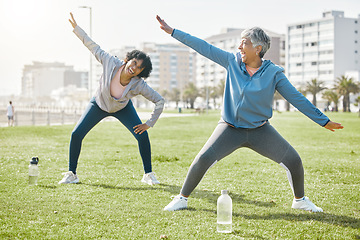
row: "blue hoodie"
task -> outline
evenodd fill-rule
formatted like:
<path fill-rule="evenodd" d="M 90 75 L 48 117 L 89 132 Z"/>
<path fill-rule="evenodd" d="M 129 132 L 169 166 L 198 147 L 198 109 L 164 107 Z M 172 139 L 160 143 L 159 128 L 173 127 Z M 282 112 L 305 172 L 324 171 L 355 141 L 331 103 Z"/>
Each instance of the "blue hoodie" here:
<path fill-rule="evenodd" d="M 283 72 L 284 69 L 276 65 L 269 60 L 263 60 L 262 64 L 258 71 L 252 76 L 249 75 L 239 53 L 233 54 L 220 49 L 204 41 L 174 28 L 172 36 L 179 41 L 193 49 L 200 54 L 224 67 L 227 71 L 225 85 L 222 114 L 221 114 L 224 121 L 238 128 L 255 128 L 260 126 L 273 116 L 272 107 L 274 94 L 276 90 L 289 102 L 305 115 L 321 126 L 325 126 L 330 120 L 292 85 Z"/>

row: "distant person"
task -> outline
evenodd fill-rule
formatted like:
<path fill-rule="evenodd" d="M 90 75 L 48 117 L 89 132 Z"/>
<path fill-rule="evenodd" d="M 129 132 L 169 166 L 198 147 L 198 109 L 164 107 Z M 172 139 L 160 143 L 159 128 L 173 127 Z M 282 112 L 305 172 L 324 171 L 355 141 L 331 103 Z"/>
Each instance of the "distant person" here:
<path fill-rule="evenodd" d="M 9 101 L 9 105 L 7 107 L 7 111 L 8 125 L 9 127 L 14 125 L 14 116 L 15 112 L 14 107 L 12 104 L 12 101 Z"/>
<path fill-rule="evenodd" d="M 239 47 L 240 52 L 235 54 L 224 51 L 204 41 L 179 30 L 171 28 L 164 20 L 157 16 L 161 29 L 179 41 L 206 57 L 224 67 L 227 71 L 224 93 L 224 100 L 221 119 L 214 131 L 191 165 L 179 195 L 163 209 L 171 211 L 187 208 L 188 197 L 196 187 L 211 166 L 241 147 L 247 147 L 276 162 L 285 169 L 294 194 L 292 208 L 316 212 L 322 212 L 323 210 L 310 201 L 304 192 L 304 172 L 301 158 L 295 150 L 270 124 L 269 120 L 272 116 L 272 106 L 274 94 L 276 90 L 300 111 L 321 126 L 332 131 L 343 128 L 342 124 L 333 122 L 319 110 L 300 93 L 292 85 L 283 73 L 283 68 L 275 65 L 269 60 L 264 60 L 263 56 L 270 47 L 270 38 L 262 29 L 257 27 L 244 30 L 241 35 L 241 41 Z"/>
<path fill-rule="evenodd" d="M 136 50 L 127 53 L 125 60 L 121 60 L 111 55 L 100 48 L 77 24 L 71 12 L 69 21 L 74 29 L 73 31 L 76 35 L 103 66 L 103 73 L 99 82 L 99 86 L 95 95 L 91 100 L 87 108 L 81 117 L 74 129 L 71 136 L 69 154 L 69 171 L 65 173 L 63 179 L 58 183 L 78 183 L 79 179 L 76 173 L 77 165 L 83 139 L 92 128 L 105 117 L 112 116 L 118 119 L 133 135 L 137 141 L 145 173 L 141 181 L 150 185 L 159 184 L 159 182 L 152 171 L 151 158 L 151 148 L 147 130 L 155 124 L 163 110 L 164 106 L 164 99 L 143 80 L 149 76 L 152 69 L 152 64 L 149 56 L 140 51 Z M 142 123 L 130 99 L 137 95 L 141 95 L 156 104 L 149 120 L 144 123 Z M 114 132 L 112 137 L 117 138 L 116 132 Z M 99 156 L 100 160 L 103 157 Z"/>

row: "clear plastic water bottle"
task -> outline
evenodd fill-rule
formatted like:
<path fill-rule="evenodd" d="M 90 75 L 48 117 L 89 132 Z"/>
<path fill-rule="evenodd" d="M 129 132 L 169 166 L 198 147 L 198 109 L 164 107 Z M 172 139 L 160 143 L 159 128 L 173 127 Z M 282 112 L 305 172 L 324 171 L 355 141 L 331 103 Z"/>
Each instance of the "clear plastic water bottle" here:
<path fill-rule="evenodd" d="M 33 157 L 31 161 L 30 160 L 29 171 L 29 185 L 37 185 L 38 175 L 39 177 L 39 171 L 38 164 L 39 160 L 38 157 Z"/>
<path fill-rule="evenodd" d="M 232 231 L 232 200 L 230 196 L 228 194 L 228 190 L 222 190 L 221 192 L 221 196 L 218 198 L 217 203 L 217 232 L 224 233 L 231 233 Z"/>

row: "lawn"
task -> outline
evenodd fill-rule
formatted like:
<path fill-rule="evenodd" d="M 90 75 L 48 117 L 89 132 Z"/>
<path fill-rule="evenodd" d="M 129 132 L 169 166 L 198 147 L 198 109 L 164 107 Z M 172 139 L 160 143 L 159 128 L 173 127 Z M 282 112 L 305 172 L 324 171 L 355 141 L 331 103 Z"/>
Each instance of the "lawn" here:
<path fill-rule="evenodd" d="M 360 119 L 356 113 L 328 113 L 332 120 L 343 124 L 345 128 L 334 133 L 320 127 L 299 113 L 275 113 L 271 123 L 295 148 L 302 158 L 305 171 L 305 191 L 312 201 L 325 210 L 321 214 L 291 209 L 292 194 L 284 169 L 277 164 L 247 149 L 240 149 L 218 163 L 209 170 L 189 199 L 189 210 L 166 212 L 162 210 L 171 200 L 171 196 L 178 194 L 190 164 L 212 132 L 219 119 L 218 111 L 197 116 L 172 118 L 162 118 L 149 132 L 152 145 L 153 169 L 162 185 L 152 187 L 140 182 L 143 172 L 136 141 L 119 122 L 101 122 L 84 139 L 82 152 L 79 160 L 78 173 L 81 184 L 63 185 L 56 184 L 62 177 L 61 173 L 67 171 L 69 138 L 74 125 L 0 128 L 0 239 L 160 239 L 160 235 L 165 235 L 170 239 L 360 239 Z M 233 234 L 221 234 L 216 232 L 216 201 L 222 189 L 228 189 L 233 200 Z M 27 167 L 32 156 L 38 156 L 40 160 L 39 166 L 41 173 L 37 186 L 28 186 Z"/>

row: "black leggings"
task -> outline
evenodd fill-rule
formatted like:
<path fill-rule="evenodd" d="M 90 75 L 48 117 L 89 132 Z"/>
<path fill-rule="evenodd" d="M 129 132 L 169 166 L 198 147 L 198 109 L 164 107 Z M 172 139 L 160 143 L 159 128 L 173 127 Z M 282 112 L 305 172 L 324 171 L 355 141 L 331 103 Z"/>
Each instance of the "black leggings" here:
<path fill-rule="evenodd" d="M 249 129 L 235 128 L 230 126 L 226 123 L 220 122 L 204 146 L 194 160 L 190 167 L 185 181 L 181 190 L 181 194 L 185 196 L 189 196 L 199 183 L 209 168 L 218 161 L 230 154 L 237 149 L 243 147 L 247 147 L 276 162 L 286 169 L 287 175 L 295 197 L 304 197 L 304 172 L 301 159 L 297 152 L 295 150 L 269 123 L 267 123 L 260 127 L 253 129 Z"/>

